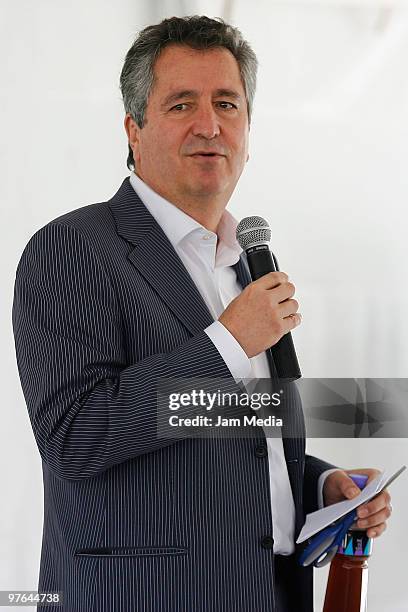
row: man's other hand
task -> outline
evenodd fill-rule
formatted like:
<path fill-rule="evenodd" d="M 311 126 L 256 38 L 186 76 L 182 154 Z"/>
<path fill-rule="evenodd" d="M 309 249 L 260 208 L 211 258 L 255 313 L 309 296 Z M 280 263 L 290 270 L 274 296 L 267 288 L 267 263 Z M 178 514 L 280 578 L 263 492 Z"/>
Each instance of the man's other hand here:
<path fill-rule="evenodd" d="M 348 499 L 352 499 L 361 493 L 360 489 L 354 483 L 348 474 L 362 474 L 368 476 L 367 484 L 378 476 L 381 472 L 376 469 L 359 468 L 348 470 L 338 470 L 329 474 L 324 483 L 323 490 L 323 498 L 326 506 Z M 357 512 L 359 518 L 356 525 L 359 528 L 367 530 L 368 537 L 373 538 L 380 536 L 385 530 L 387 526 L 386 521 L 390 516 L 392 511 L 391 498 L 387 489 L 386 489 L 369 501 L 359 506 Z"/>

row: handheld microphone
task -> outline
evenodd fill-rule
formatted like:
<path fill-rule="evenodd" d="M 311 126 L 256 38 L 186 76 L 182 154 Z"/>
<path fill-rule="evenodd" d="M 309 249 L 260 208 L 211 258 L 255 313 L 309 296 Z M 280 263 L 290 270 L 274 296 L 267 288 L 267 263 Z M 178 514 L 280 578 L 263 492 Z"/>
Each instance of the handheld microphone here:
<path fill-rule="evenodd" d="M 269 249 L 269 243 L 271 236 L 271 231 L 266 220 L 258 216 L 251 216 L 241 220 L 236 229 L 236 236 L 239 244 L 246 254 L 251 277 L 253 281 L 270 272 L 279 271 L 277 261 Z M 278 342 L 269 349 L 271 351 L 279 378 L 285 379 L 288 381 L 293 381 L 301 377 L 301 373 L 295 350 L 291 333 L 289 332 L 282 337 Z"/>

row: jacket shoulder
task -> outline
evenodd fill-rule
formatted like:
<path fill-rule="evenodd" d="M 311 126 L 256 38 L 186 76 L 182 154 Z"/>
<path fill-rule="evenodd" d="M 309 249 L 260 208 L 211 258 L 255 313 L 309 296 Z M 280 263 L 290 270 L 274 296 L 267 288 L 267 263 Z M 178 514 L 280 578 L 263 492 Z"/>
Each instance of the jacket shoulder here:
<path fill-rule="evenodd" d="M 48 222 L 36 230 L 31 236 L 26 246 L 41 239 L 43 237 L 58 232 L 61 238 L 65 236 L 76 234 L 79 239 L 88 242 L 90 246 L 96 248 L 100 245 L 113 241 L 117 235 L 115 222 L 109 204 L 109 200 L 104 202 L 94 203 L 82 206 L 58 216 Z"/>
<path fill-rule="evenodd" d="M 91 241 L 96 238 L 99 239 L 106 236 L 107 233 L 115 232 L 115 223 L 109 206 L 109 202 L 95 203 L 83 206 L 63 214 L 48 222 L 42 229 L 48 226 L 57 225 L 67 226 L 75 230 L 85 238 Z"/>
<path fill-rule="evenodd" d="M 121 240 L 116 230 L 116 226 L 108 201 L 98 203 L 88 204 L 58 216 L 36 230 L 31 236 L 22 251 L 18 265 L 18 269 L 22 266 L 23 262 L 29 260 L 47 260 L 51 266 L 50 253 L 65 253 L 66 257 L 70 253 L 76 257 L 80 257 L 80 252 L 88 253 L 88 257 L 95 258 L 107 265 L 112 248 L 118 248 Z"/>

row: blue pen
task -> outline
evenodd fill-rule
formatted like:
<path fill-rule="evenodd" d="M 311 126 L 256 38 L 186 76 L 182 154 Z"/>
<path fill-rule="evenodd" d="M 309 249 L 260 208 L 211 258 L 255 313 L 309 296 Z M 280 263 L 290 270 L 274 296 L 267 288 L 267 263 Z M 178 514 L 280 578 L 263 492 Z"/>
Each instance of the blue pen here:
<path fill-rule="evenodd" d="M 329 563 L 333 558 L 342 544 L 344 537 L 352 525 L 357 519 L 357 511 L 354 509 L 334 523 L 330 525 L 314 536 L 299 558 L 300 565 L 307 566 L 312 563 L 316 567 L 321 567 Z M 367 482 L 369 476 L 357 474 L 349 475 L 354 483 L 362 490 Z"/>

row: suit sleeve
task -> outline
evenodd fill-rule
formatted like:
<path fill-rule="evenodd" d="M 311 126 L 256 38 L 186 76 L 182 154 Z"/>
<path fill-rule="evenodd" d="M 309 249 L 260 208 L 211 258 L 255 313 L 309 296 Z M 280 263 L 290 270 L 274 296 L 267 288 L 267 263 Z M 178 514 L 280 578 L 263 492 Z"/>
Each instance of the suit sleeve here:
<path fill-rule="evenodd" d="M 235 383 L 225 362 L 204 330 L 169 353 L 155 354 L 132 365 L 126 364 L 124 332 L 119 304 L 107 273 L 86 239 L 73 227 L 54 221 L 37 232 L 27 244 L 17 268 L 13 308 L 13 324 L 17 361 L 21 383 L 35 437 L 42 459 L 58 478 L 73 480 L 91 477 L 114 465 L 170 444 L 175 440 L 157 436 L 159 419 L 168 419 L 169 414 L 157 410 L 157 381 L 161 378 L 205 377 L 226 379 L 226 389 L 237 391 Z M 179 416 L 188 415 L 188 407 L 179 409 Z"/>
<path fill-rule="evenodd" d="M 325 471 L 331 469 L 341 469 L 336 466 L 311 455 L 306 454 L 305 459 L 304 488 L 303 486 L 303 507 L 306 514 L 313 512 L 320 509 L 318 501 L 318 483 L 320 475 Z"/>

